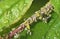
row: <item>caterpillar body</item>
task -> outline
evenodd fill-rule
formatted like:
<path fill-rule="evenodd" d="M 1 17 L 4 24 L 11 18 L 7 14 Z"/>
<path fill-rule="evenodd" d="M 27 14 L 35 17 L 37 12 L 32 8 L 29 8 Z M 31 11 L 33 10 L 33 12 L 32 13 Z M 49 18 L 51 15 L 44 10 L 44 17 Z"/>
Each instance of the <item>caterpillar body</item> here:
<path fill-rule="evenodd" d="M 17 28 L 9 33 L 8 38 L 11 39 L 16 33 L 20 33 L 21 32 L 26 28 L 28 29 L 28 32 L 30 32 L 31 35 L 30 27 L 30 24 L 34 23 L 32 22 L 37 22 L 37 19 L 39 19 L 45 22 L 46 24 L 47 22 L 47 21 L 51 16 L 51 12 L 52 12 L 54 8 L 53 7 L 50 3 L 49 1 L 46 5 L 39 10 L 34 13 L 36 14 L 34 14 L 30 17 Z"/>

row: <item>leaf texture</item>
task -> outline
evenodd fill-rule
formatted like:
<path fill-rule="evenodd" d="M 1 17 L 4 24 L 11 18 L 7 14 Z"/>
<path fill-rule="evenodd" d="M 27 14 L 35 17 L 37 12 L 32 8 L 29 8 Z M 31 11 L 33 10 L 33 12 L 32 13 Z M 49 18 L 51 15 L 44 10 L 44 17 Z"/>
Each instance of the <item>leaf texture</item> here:
<path fill-rule="evenodd" d="M 15 23 L 22 18 L 22 17 L 28 9 L 30 6 L 33 0 L 0 0 L 0 31 L 2 31 L 2 28 L 5 27 L 9 27 L 10 25 Z"/>

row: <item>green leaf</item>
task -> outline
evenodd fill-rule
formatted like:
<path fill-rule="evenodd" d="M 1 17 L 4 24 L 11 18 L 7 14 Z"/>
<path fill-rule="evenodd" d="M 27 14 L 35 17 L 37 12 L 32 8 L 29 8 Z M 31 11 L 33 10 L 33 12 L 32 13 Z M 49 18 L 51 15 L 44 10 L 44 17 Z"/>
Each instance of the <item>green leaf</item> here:
<path fill-rule="evenodd" d="M 59 4 L 60 6 L 60 0 L 51 0 L 52 5 L 54 6 L 55 12 L 57 12 L 57 14 L 60 14 L 60 9 Z"/>
<path fill-rule="evenodd" d="M 0 0 L 0 31 L 2 31 L 2 28 L 5 27 L 9 27 L 10 25 L 15 23 L 22 18 L 22 17 L 28 9 L 30 6 L 33 0 Z"/>
<path fill-rule="evenodd" d="M 57 17 L 52 25 L 53 26 L 49 29 L 47 34 L 46 35 L 46 39 L 60 39 L 60 9 L 59 4 L 60 6 L 60 0 L 51 0 L 51 2 L 54 7 L 54 12 L 56 12 L 56 15 L 54 16 L 58 15 L 58 17 Z"/>

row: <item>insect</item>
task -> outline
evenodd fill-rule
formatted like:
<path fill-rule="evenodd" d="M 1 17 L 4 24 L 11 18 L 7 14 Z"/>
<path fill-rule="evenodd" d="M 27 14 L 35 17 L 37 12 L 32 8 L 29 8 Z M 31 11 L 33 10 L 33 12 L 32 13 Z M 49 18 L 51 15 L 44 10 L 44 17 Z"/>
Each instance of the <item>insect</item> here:
<path fill-rule="evenodd" d="M 27 29 L 27 33 L 30 33 L 31 36 L 31 33 L 30 26 L 33 22 L 37 22 L 38 18 L 39 19 L 45 22 L 46 24 L 47 22 L 51 16 L 51 12 L 53 11 L 53 7 L 50 3 L 49 1 L 46 5 L 39 10 L 34 13 L 36 14 L 34 14 L 26 20 L 17 28 L 9 33 L 8 38 L 12 39 L 11 38 L 17 33 L 18 33 L 22 32 L 25 28 Z"/>
<path fill-rule="evenodd" d="M 18 27 L 18 28 L 14 30 L 9 33 L 8 38 L 10 39 L 16 34 L 20 32 L 22 32 L 25 27 L 23 23 Z"/>

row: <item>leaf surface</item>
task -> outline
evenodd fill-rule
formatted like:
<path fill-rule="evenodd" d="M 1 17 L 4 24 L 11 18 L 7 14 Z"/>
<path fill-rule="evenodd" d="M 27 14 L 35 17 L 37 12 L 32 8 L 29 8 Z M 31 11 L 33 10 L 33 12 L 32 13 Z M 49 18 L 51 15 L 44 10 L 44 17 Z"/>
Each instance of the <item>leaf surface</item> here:
<path fill-rule="evenodd" d="M 28 9 L 30 6 L 33 0 L 0 0 L 0 31 L 2 31 L 2 28 L 5 27 L 9 27 L 10 25 L 15 23 L 22 18 L 22 17 Z"/>

